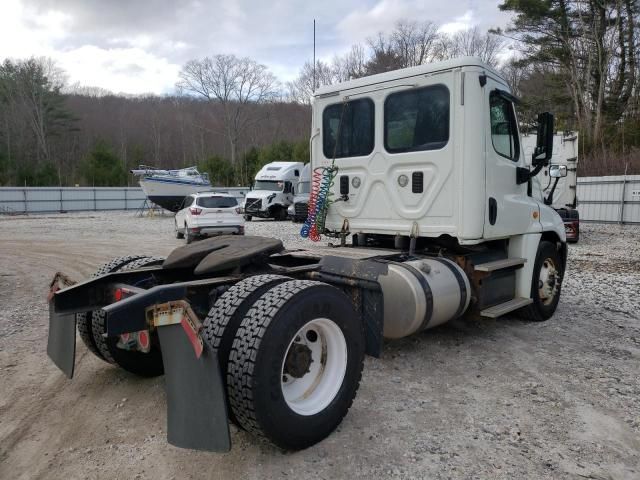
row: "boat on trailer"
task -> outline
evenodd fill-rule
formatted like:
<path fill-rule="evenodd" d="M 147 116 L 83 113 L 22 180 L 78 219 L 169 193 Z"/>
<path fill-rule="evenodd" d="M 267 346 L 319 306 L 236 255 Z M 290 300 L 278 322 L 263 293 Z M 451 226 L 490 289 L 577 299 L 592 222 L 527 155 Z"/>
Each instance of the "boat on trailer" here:
<path fill-rule="evenodd" d="M 195 166 L 181 169 L 171 170 L 165 170 L 147 166 L 141 165 L 138 169 L 134 169 L 129 172 L 139 177 L 139 183 L 147 198 L 152 202 L 170 211 L 174 212 L 178 211 L 185 197 L 191 194 L 211 189 L 211 185 L 208 174 L 199 172 Z"/>

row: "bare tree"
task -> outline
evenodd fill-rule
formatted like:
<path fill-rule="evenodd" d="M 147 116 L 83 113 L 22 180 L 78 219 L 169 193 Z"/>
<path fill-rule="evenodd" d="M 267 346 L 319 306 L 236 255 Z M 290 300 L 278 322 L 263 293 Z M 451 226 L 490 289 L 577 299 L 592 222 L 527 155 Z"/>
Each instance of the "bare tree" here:
<path fill-rule="evenodd" d="M 268 71 L 267 67 L 248 58 L 239 58 L 233 55 L 217 55 L 210 58 L 189 61 L 182 69 L 179 75 L 180 79 L 177 86 L 182 91 L 201 96 L 210 102 L 221 104 L 224 118 L 224 132 L 230 148 L 230 156 L 232 164 L 236 166 L 236 156 L 239 141 L 243 131 L 262 119 L 251 115 L 250 105 L 272 101 L 277 96 L 277 81 L 274 75 Z"/>
<path fill-rule="evenodd" d="M 419 65 L 430 62 L 433 58 L 435 53 L 437 42 L 440 36 L 438 33 L 438 26 L 434 23 L 429 21 L 421 22 L 402 20 L 397 23 L 394 30 L 390 35 L 391 43 L 393 48 L 400 59 L 402 67 L 410 67 Z"/>
<path fill-rule="evenodd" d="M 351 47 L 349 52 L 342 56 L 334 56 L 332 64 L 333 77 L 336 82 L 341 82 L 351 80 L 349 79 L 364 77 L 367 73 L 366 68 L 367 60 L 364 48 L 361 44 L 356 44 Z"/>
<path fill-rule="evenodd" d="M 481 58 L 483 61 L 495 67 L 498 62 L 498 54 L 503 49 L 505 41 L 499 36 L 489 33 L 483 33 L 477 26 L 469 29 L 460 31 L 452 35 L 441 37 L 440 49 L 437 56 L 441 59 L 449 59 L 464 56 L 473 56 Z"/>
<path fill-rule="evenodd" d="M 313 93 L 318 87 L 334 83 L 335 78 L 333 69 L 327 64 L 320 60 L 316 60 L 315 72 L 312 63 L 306 62 L 303 66 L 298 76 L 295 80 L 286 83 L 289 100 L 295 102 L 302 104 L 310 104 L 311 97 Z"/>

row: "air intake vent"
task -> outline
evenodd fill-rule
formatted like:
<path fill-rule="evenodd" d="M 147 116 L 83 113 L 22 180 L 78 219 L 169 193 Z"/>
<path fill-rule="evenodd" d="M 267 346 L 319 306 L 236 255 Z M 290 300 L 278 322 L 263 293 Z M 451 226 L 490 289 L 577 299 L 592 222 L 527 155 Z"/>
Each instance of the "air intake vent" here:
<path fill-rule="evenodd" d="M 412 192 L 415 193 L 423 193 L 424 187 L 423 182 L 424 184 L 424 176 L 423 172 L 413 172 L 412 175 Z"/>
<path fill-rule="evenodd" d="M 349 179 L 348 175 L 342 175 L 340 178 L 340 194 L 343 195 L 348 195 L 349 193 Z"/>

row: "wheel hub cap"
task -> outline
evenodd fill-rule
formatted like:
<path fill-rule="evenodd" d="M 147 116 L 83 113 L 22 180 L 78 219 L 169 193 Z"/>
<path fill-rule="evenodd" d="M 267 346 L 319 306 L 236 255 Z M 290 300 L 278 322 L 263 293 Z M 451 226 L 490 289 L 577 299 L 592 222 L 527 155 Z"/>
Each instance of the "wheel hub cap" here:
<path fill-rule="evenodd" d="M 345 377 L 347 366 L 347 345 L 345 337 L 340 327 L 333 320 L 326 318 L 316 318 L 305 324 L 292 339 L 282 361 L 281 388 L 284 399 L 291 410 L 298 414 L 307 416 L 316 414 L 326 408 L 333 400 L 339 392 Z"/>
<path fill-rule="evenodd" d="M 285 363 L 284 373 L 289 375 L 294 378 L 302 378 L 305 374 L 309 372 L 309 368 L 312 362 L 313 362 L 311 349 L 302 343 L 294 343 L 290 348 Z"/>
<path fill-rule="evenodd" d="M 538 291 L 539 297 L 543 304 L 548 305 L 552 303 L 557 293 L 559 283 L 558 278 L 558 270 L 553 260 L 547 257 L 544 261 L 541 267 L 538 284 Z"/>

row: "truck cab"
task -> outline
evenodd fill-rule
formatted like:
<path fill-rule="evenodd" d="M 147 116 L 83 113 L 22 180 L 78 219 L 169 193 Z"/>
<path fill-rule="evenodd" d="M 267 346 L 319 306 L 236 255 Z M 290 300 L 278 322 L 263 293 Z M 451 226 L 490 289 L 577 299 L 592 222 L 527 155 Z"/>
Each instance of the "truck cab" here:
<path fill-rule="evenodd" d="M 543 201 L 539 183 L 532 179 L 548 164 L 553 152 L 553 117 L 549 114 L 540 115 L 534 155 L 526 155 L 522 145 L 516 109 L 519 101 L 499 73 L 477 58 L 463 57 L 457 59 L 389 72 L 320 88 L 314 95 L 311 145 L 312 169 L 332 169 L 336 175 L 320 216 L 325 234 L 337 236 L 352 236 L 354 245 L 365 247 L 370 245 L 402 247 L 411 244 L 419 249 L 437 246 L 443 251 L 456 252 L 484 251 L 507 264 L 521 261 L 508 280 L 497 281 L 506 291 L 496 297 L 480 292 L 475 294 L 488 300 L 479 304 L 480 311 L 498 301 L 514 300 L 505 310 L 530 303 L 536 255 L 542 242 L 553 244 L 562 263 L 566 257 L 566 237 L 563 222 L 557 212 Z"/>
<path fill-rule="evenodd" d="M 288 214 L 293 222 L 304 222 L 308 215 L 308 206 L 311 189 L 311 177 L 310 162 L 303 167 L 298 183 L 295 185 L 293 202 L 289 207 Z"/>
<path fill-rule="evenodd" d="M 244 206 L 244 218 L 249 222 L 253 217 L 270 218 L 278 220 L 285 220 L 287 216 L 287 208 L 293 203 L 294 186 L 298 183 L 304 164 L 300 162 L 273 162 L 264 166 L 256 175 L 252 190 L 247 194 Z"/>
<path fill-rule="evenodd" d="M 564 241 L 564 232 L 556 227 L 560 218 L 534 194 L 528 194 L 528 182 L 517 183 L 517 169 L 530 169 L 532 160 L 522 150 L 516 111 L 516 98 L 511 95 L 508 84 L 498 73 L 476 58 L 464 58 L 385 73 L 319 89 L 314 98 L 312 155 L 314 166 L 329 166 L 333 161 L 339 170 L 339 180 L 334 183 L 333 192 L 342 201 L 331 204 L 326 219 L 326 228 L 339 230 L 347 218 L 351 233 L 377 235 L 436 237 L 447 235 L 456 239 L 463 246 L 524 234 L 540 233 L 546 228 L 555 231 L 560 241 Z M 336 149 L 337 135 L 341 137 Z"/>

